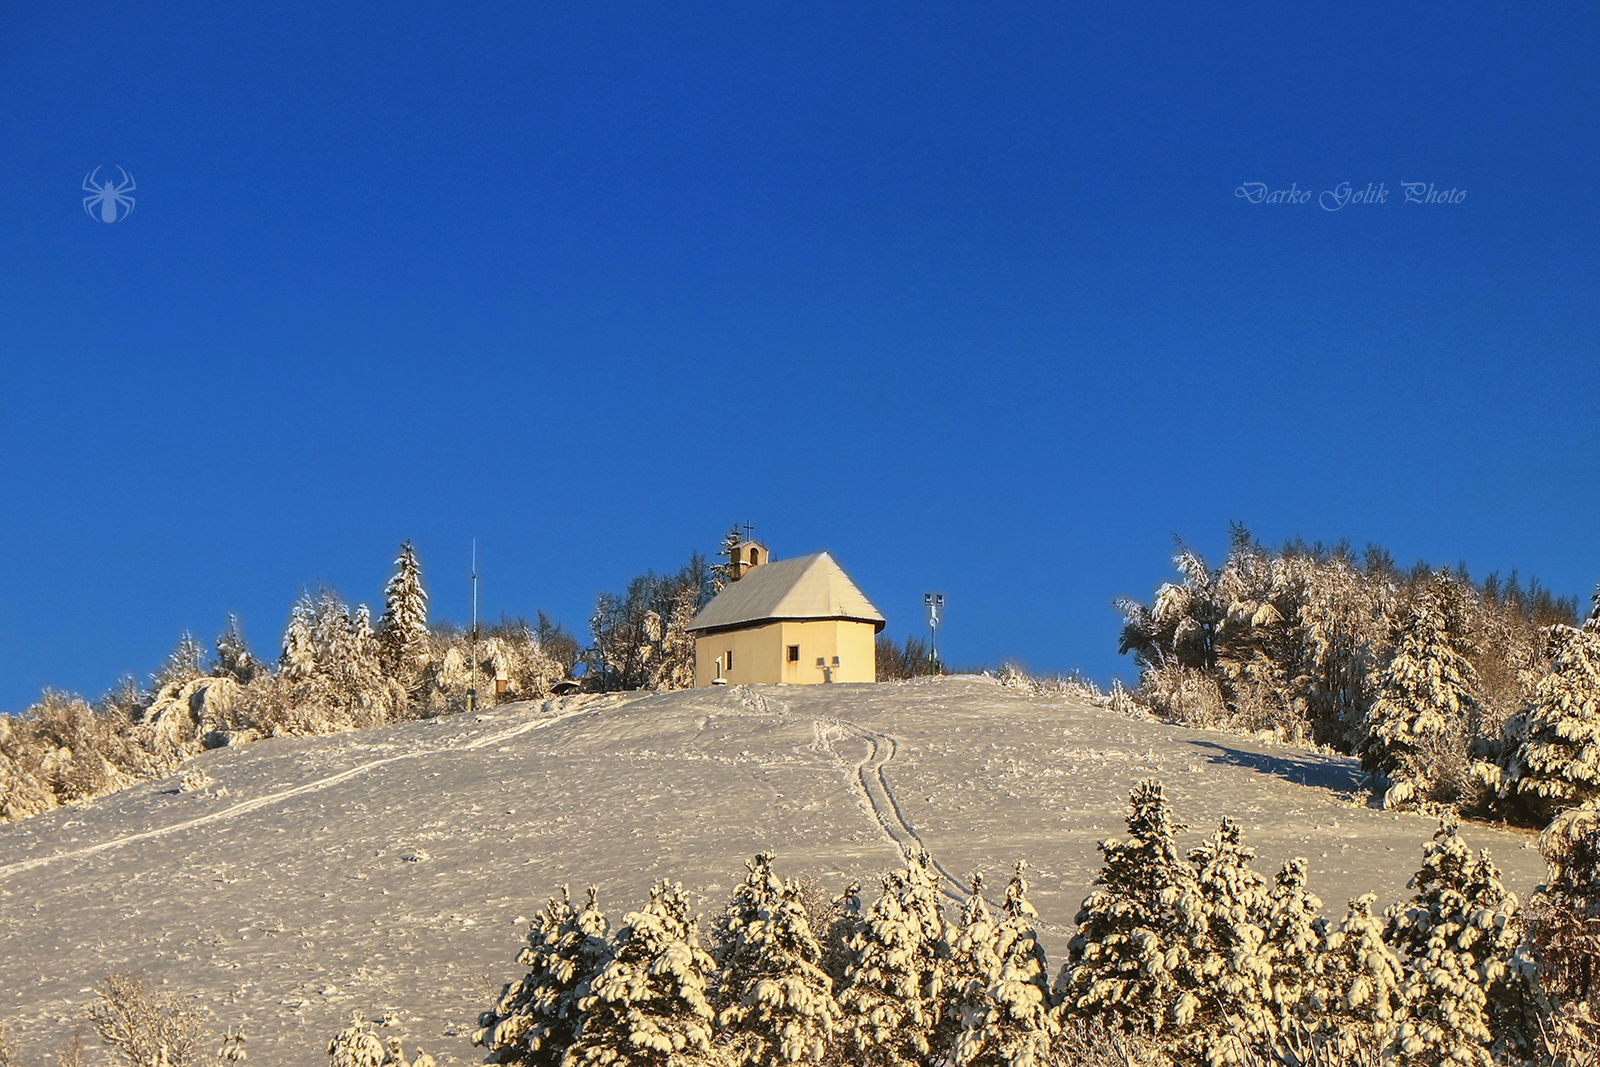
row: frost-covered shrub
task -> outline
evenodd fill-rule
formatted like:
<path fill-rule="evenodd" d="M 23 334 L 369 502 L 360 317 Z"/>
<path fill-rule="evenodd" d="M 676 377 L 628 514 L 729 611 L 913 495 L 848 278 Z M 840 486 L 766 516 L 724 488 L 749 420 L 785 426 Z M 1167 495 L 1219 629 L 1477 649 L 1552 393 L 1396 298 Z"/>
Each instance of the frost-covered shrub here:
<path fill-rule="evenodd" d="M 330 1067 L 437 1067 L 435 1059 L 419 1048 L 415 1059 L 407 1057 L 404 1047 L 404 1037 L 398 1034 L 384 1035 L 355 1012 L 349 1026 L 337 1033 L 327 1045 Z M 387 1014 L 379 1024 L 387 1028 L 393 1020 Z"/>
<path fill-rule="evenodd" d="M 191 768 L 184 773 L 180 780 L 179 791 L 183 793 L 198 792 L 209 788 L 215 784 L 215 780 L 201 768 Z"/>
<path fill-rule="evenodd" d="M 213 1064 L 228 1064 L 243 1059 L 243 1034 L 230 1029 L 220 1040 L 208 1033 L 212 1014 L 195 999 L 165 992 L 151 992 L 138 977 L 121 972 L 109 974 L 96 990 L 99 999 L 87 1012 L 93 1027 L 116 1061 L 129 1067 L 209 1067 Z"/>
<path fill-rule="evenodd" d="M 1032 692 L 1034 688 L 1033 681 L 1021 666 L 1013 662 L 1005 662 L 1001 667 L 996 677 L 1001 687 L 1024 692 Z"/>
<path fill-rule="evenodd" d="M 175 762 L 165 754 L 148 751 L 120 708 L 95 709 L 75 695 L 48 690 L 19 717 L 0 717 L 0 819 L 12 820 L 45 811 L 61 804 L 100 796 L 134 781 L 165 772 Z"/>
<path fill-rule="evenodd" d="M 1175 664 L 1166 664 L 1146 670 L 1135 693 L 1138 702 L 1150 708 L 1152 714 L 1163 720 L 1201 727 L 1218 727 L 1230 725 L 1233 721 L 1218 679 L 1205 672 Z"/>

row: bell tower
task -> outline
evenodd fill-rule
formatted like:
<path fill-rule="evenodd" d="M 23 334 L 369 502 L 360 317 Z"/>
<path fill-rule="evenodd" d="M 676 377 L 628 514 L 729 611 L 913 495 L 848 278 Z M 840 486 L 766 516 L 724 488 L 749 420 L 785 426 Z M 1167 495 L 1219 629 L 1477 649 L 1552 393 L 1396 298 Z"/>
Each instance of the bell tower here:
<path fill-rule="evenodd" d="M 732 575 L 737 580 L 753 568 L 769 562 L 771 553 L 762 542 L 747 537 L 732 549 Z"/>

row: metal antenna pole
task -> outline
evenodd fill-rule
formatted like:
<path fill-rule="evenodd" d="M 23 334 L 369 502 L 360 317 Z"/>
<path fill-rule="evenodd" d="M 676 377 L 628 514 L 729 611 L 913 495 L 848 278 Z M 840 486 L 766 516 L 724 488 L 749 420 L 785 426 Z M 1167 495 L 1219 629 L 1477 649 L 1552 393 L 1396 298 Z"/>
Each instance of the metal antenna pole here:
<path fill-rule="evenodd" d="M 470 578 L 472 602 L 472 618 L 469 645 L 472 662 L 469 677 L 468 702 L 468 710 L 476 710 L 476 685 L 478 670 L 477 647 L 478 625 L 478 576 L 476 568 L 476 537 L 472 541 Z"/>

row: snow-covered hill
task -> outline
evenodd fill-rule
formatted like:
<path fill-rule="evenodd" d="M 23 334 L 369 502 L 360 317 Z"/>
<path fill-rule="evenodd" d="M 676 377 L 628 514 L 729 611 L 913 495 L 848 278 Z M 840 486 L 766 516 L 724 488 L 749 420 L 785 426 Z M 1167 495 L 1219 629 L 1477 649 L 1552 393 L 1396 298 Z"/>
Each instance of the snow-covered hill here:
<path fill-rule="evenodd" d="M 129 969 L 166 988 L 200 993 L 224 1022 L 248 1031 L 251 1062 L 280 1067 L 325 1064 L 322 1047 L 353 1011 L 397 1009 L 416 1041 L 436 1055 L 477 1062 L 468 1040 L 478 1013 L 513 973 L 527 919 L 560 884 L 597 884 L 613 918 L 641 903 L 651 882 L 670 876 L 702 895 L 702 915 L 717 912 L 752 852 L 775 849 L 781 874 L 812 875 L 830 890 L 895 866 L 900 845 L 923 843 L 955 891 L 978 868 L 997 886 L 1016 858 L 1030 861 L 1046 947 L 1058 962 L 1076 909 L 1098 869 L 1097 840 L 1121 833 L 1129 786 L 1156 776 L 1197 838 L 1226 814 L 1239 819 L 1267 874 L 1295 854 L 1310 858 L 1311 884 L 1332 914 L 1363 890 L 1398 899 L 1435 825 L 1429 819 L 1365 808 L 1353 760 L 1125 718 L 1107 710 L 1007 691 L 987 679 L 955 678 L 894 685 L 732 687 L 650 695 L 578 696 L 331 737 L 274 740 L 206 753 L 197 763 L 216 783 L 204 792 L 179 792 L 176 777 L 0 828 L 0 1009 L 26 1062 L 58 1050 L 105 972 Z M 1467 826 L 1468 843 L 1491 850 L 1512 889 L 1525 896 L 1544 874 L 1530 834 Z"/>

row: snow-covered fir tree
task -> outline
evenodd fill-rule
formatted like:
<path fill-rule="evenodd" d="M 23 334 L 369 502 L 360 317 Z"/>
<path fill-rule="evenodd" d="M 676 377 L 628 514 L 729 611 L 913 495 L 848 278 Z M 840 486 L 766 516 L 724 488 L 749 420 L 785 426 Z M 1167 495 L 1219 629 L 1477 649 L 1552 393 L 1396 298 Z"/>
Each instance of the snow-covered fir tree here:
<path fill-rule="evenodd" d="M 1319 960 L 1318 954 L 1326 933 L 1326 921 L 1320 916 L 1322 901 L 1308 889 L 1307 862 L 1304 857 L 1294 857 L 1279 871 L 1270 890 L 1263 948 L 1271 972 L 1269 1004 L 1281 1026 L 1313 1009 L 1307 1000 L 1315 985 Z"/>
<path fill-rule="evenodd" d="M 744 976 L 738 974 L 747 935 L 752 926 L 770 912 L 783 888 L 783 881 L 773 868 L 773 853 L 762 851 L 746 862 L 746 876 L 734 890 L 722 914 L 713 924 L 711 953 L 721 975 L 732 980 L 733 986 L 742 985 Z"/>
<path fill-rule="evenodd" d="M 738 549 L 745 539 L 742 529 L 735 524 L 723 537 L 719 550 L 719 555 L 722 561 L 714 565 L 710 571 L 710 587 L 713 595 L 720 592 L 740 576 L 741 570 L 737 558 Z"/>
<path fill-rule="evenodd" d="M 215 674 L 232 678 L 242 684 L 248 684 L 264 671 L 264 667 L 250 651 L 244 639 L 238 618 L 230 613 L 227 618 L 226 628 L 216 641 L 216 659 Z"/>
<path fill-rule="evenodd" d="M 293 606 L 290 619 L 284 634 L 279 662 L 285 679 L 292 683 L 308 683 L 317 672 L 317 660 L 312 630 L 317 612 L 308 594 L 302 593 Z"/>
<path fill-rule="evenodd" d="M 428 649 L 428 595 L 422 583 L 420 564 L 414 544 L 409 540 L 403 542 L 395 562 L 396 570 L 384 589 L 385 603 L 378 630 L 383 665 L 390 675 L 408 685 L 414 681 L 426 657 Z"/>
<path fill-rule="evenodd" d="M 1545 823 L 1564 810 L 1600 800 L 1600 628 L 1561 628 L 1551 635 L 1558 648 L 1549 672 L 1538 683 L 1531 706 L 1507 721 L 1506 765 L 1497 782 L 1501 795 L 1509 797 L 1532 814 L 1536 822 Z"/>
<path fill-rule="evenodd" d="M 1454 800 L 1450 793 L 1462 784 L 1438 780 L 1441 770 L 1451 762 L 1452 749 L 1459 749 L 1461 770 L 1466 770 L 1465 739 L 1478 716 L 1476 673 L 1450 632 L 1441 582 L 1418 598 L 1407 624 L 1398 636 L 1392 656 L 1378 677 L 1375 699 L 1367 717 L 1362 753 L 1363 767 L 1373 776 L 1374 790 L 1385 808 L 1407 808 L 1431 799 Z"/>
<path fill-rule="evenodd" d="M 1492 1002 L 1503 1007 L 1525 1001 L 1516 987 L 1525 976 L 1510 964 L 1519 938 L 1514 918 L 1518 899 L 1504 887 L 1486 853 L 1473 857 L 1452 818 L 1445 818 L 1424 851 L 1422 866 L 1407 885 L 1415 891 L 1411 902 L 1389 909 L 1384 938 L 1403 959 L 1406 970 L 1404 995 L 1409 1011 L 1394 1039 L 1394 1048 L 1407 1062 L 1429 1067 L 1440 1064 L 1469 1064 L 1488 1067 L 1495 1044 L 1525 1045 L 1517 1033 L 1492 1031 Z M 1517 1020 L 1507 1017 L 1502 1023 L 1514 1029 Z"/>
<path fill-rule="evenodd" d="M 952 1050 L 954 1062 L 960 1067 L 973 1061 L 981 1052 L 985 1043 L 985 1028 L 991 1003 L 989 992 L 999 977 L 1002 964 L 998 949 L 998 926 L 983 896 L 983 879 L 981 873 L 973 873 L 959 922 L 950 934 L 951 950 L 946 975 L 944 1003 L 932 1045 L 936 1051 Z"/>
<path fill-rule="evenodd" d="M 748 1041 L 743 1062 L 764 1067 L 821 1062 L 832 1046 L 840 1026 L 840 1008 L 833 994 L 833 983 L 821 966 L 822 951 L 811 929 L 799 884 L 792 881 L 784 883 L 753 920 L 744 924 L 721 980 L 730 996 L 718 1019 L 722 1028 Z"/>
<path fill-rule="evenodd" d="M 177 645 L 164 662 L 160 670 L 151 675 L 154 689 L 158 692 L 172 686 L 182 686 L 204 675 L 204 649 L 189 631 L 185 631 L 181 636 Z"/>
<path fill-rule="evenodd" d="M 1160 782 L 1143 781 L 1130 792 L 1127 840 L 1111 839 L 1100 843 L 1104 864 L 1076 917 L 1077 932 L 1069 943 L 1069 955 L 1057 985 L 1062 1013 L 1103 1020 L 1121 1028 L 1162 1033 L 1191 1026 L 1197 1005 L 1191 988 L 1193 937 L 1200 915 L 1199 893 L 1193 870 L 1179 851 L 1176 837 L 1184 829 L 1171 812 Z"/>
<path fill-rule="evenodd" d="M 481 1015 L 472 1041 L 488 1050 L 486 1062 L 534 1067 L 557 1067 L 573 1042 L 581 1015 L 579 1004 L 588 993 L 590 981 L 610 959 L 609 923 L 598 907 L 596 888 L 589 887 L 586 905 L 580 910 L 573 906 L 565 886 L 559 898 L 552 899 L 530 928 L 527 946 L 520 952 L 517 960 L 530 968 L 523 978 L 506 985 L 494 1007 Z"/>
<path fill-rule="evenodd" d="M 965 1019 L 956 1050 L 956 1062 L 964 1067 L 1045 1067 L 1057 1025 L 1051 1011 L 1048 964 L 1036 932 L 1037 912 L 1028 899 L 1023 863 L 1018 864 L 1009 882 L 994 941 L 999 970 L 986 989 L 982 1017 Z"/>
<path fill-rule="evenodd" d="M 1316 1028 L 1349 1052 L 1386 1047 L 1406 1016 L 1405 967 L 1384 937 L 1384 921 L 1373 913 L 1375 895 L 1369 893 L 1349 901 L 1347 913 L 1341 920 L 1328 926 L 1319 948 L 1316 977 L 1309 994 Z"/>
<path fill-rule="evenodd" d="M 1192 928 L 1190 965 L 1192 969 L 1174 1015 L 1192 1020 L 1183 1044 L 1187 1051 L 1213 1066 L 1241 1061 L 1244 1055 L 1240 1040 L 1256 1048 L 1267 1047 L 1276 1035 L 1277 1014 L 1272 1003 L 1272 954 L 1265 949 L 1266 927 L 1272 901 L 1264 879 L 1252 866 L 1254 851 L 1243 844 L 1241 827 L 1231 818 L 1224 818 L 1215 834 L 1189 855 L 1195 871 L 1201 915 L 1189 919 Z"/>
<path fill-rule="evenodd" d="M 903 902 L 911 892 L 904 875 L 896 871 L 883 879 L 880 894 L 863 917 L 862 925 L 850 943 L 851 957 L 839 999 L 844 1013 L 841 1040 L 846 1060 L 864 1067 L 921 1067 L 930 1053 L 929 1035 L 933 1031 L 935 1014 L 924 1000 L 922 964 L 924 935 L 918 919 L 907 912 Z"/>
<path fill-rule="evenodd" d="M 919 937 L 916 950 L 921 996 L 931 1023 L 937 1027 L 944 999 L 943 989 L 950 951 L 950 929 L 943 912 L 939 876 L 927 851 L 921 847 L 904 851 L 905 870 L 901 883 L 901 903 L 906 914 L 917 926 Z"/>
<path fill-rule="evenodd" d="M 836 994 L 844 988 L 853 954 L 852 944 L 863 929 L 865 909 L 861 898 L 859 881 L 851 881 L 838 896 L 829 901 L 817 923 L 816 932 L 823 952 L 822 965 L 832 981 Z"/>
<path fill-rule="evenodd" d="M 664 881 L 655 886 L 645 907 L 624 917 L 624 925 L 616 935 L 613 956 L 591 981 L 589 994 L 581 1000 L 582 1017 L 577 1036 L 563 1060 L 565 1067 L 680 1067 L 710 1053 L 714 1011 L 707 995 L 707 982 L 716 965 L 699 944 L 698 930 L 681 885 Z"/>
<path fill-rule="evenodd" d="M 332 588 L 323 587 L 314 601 L 314 612 L 311 625 L 313 649 L 318 673 L 331 683 L 342 679 L 355 652 L 352 637 L 352 619 L 349 607 Z"/>

